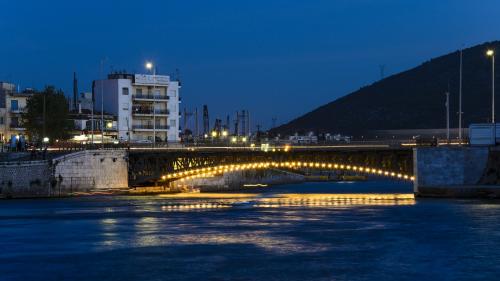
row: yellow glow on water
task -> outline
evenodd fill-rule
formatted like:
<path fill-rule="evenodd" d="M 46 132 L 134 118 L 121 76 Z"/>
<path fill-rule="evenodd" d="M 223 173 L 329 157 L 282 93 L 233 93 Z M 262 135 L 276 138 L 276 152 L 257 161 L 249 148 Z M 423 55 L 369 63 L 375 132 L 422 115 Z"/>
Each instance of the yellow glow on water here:
<path fill-rule="evenodd" d="M 179 203 L 169 204 L 162 206 L 162 211 L 183 211 L 209 209 L 232 208 L 244 207 L 251 208 L 257 207 L 264 208 L 287 207 L 319 207 L 352 206 L 364 205 L 373 206 L 380 206 L 414 205 L 416 202 L 413 194 L 409 193 L 383 194 L 357 194 L 359 193 L 346 194 L 274 194 L 270 197 L 261 198 L 262 194 L 252 193 L 191 193 L 187 194 L 173 194 L 159 195 L 159 197 L 171 199 L 185 200 L 194 199 L 205 199 L 210 201 L 204 202 L 188 203 L 180 201 Z M 171 202 L 178 202 L 176 200 Z"/>
<path fill-rule="evenodd" d="M 319 207 L 342 206 L 369 205 L 377 206 L 408 205 L 415 205 L 415 199 L 413 194 L 282 194 L 278 197 L 272 198 L 265 198 L 258 201 L 255 206 L 265 208 L 290 207 Z"/>

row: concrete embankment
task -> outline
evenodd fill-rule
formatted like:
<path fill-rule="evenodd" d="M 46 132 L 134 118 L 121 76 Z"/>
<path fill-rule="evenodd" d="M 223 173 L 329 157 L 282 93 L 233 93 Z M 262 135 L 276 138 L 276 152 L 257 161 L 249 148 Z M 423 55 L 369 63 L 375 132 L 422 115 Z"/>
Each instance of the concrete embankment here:
<path fill-rule="evenodd" d="M 415 176 L 414 187 L 414 192 L 417 197 L 465 198 L 500 198 L 500 152 L 497 148 L 479 147 L 439 147 L 437 148 L 416 148 L 414 151 L 414 172 Z"/>

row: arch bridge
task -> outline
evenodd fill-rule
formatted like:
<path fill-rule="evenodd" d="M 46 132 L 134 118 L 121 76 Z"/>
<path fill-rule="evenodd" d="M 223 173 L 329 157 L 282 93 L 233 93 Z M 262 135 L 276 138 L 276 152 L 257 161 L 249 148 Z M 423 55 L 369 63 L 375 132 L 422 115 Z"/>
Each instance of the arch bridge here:
<path fill-rule="evenodd" d="M 171 181 L 218 175 L 226 172 L 261 169 L 307 169 L 341 171 L 359 174 L 368 174 L 404 180 L 413 180 L 413 154 L 411 149 L 403 148 L 347 148 L 315 147 L 317 148 L 291 149 L 282 149 L 278 151 L 264 151 L 252 148 L 207 148 L 203 149 L 197 148 L 154 150 L 132 150 L 129 154 L 129 186 L 151 185 L 161 181 Z"/>

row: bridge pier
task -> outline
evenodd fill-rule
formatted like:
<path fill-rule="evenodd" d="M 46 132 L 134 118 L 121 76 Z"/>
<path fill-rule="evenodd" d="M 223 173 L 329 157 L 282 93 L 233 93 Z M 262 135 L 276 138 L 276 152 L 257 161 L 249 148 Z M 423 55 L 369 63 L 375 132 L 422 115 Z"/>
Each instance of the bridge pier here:
<path fill-rule="evenodd" d="M 493 182 L 487 178 L 493 171 L 495 174 L 499 163 L 492 162 L 497 152 L 487 147 L 423 147 L 421 148 L 415 148 L 413 152 L 414 170 L 414 192 L 416 196 L 421 197 L 480 198 L 500 198 L 500 186 L 496 185 L 496 176 Z"/>

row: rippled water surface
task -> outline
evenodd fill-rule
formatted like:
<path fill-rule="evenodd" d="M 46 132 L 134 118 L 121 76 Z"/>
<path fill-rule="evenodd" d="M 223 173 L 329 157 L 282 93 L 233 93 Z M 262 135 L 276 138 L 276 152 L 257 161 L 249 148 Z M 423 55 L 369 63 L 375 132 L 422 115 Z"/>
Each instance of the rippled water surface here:
<path fill-rule="evenodd" d="M 20 200 L 0 201 L 0 280 L 296 280 L 500 280 L 500 205 L 497 201 L 413 200 L 411 184 L 379 181 L 357 183 L 313 183 L 272 187 L 241 193 L 172 195 L 143 197 L 95 197 L 41 200 Z"/>

